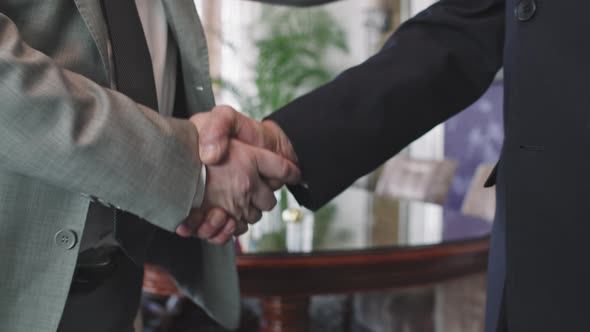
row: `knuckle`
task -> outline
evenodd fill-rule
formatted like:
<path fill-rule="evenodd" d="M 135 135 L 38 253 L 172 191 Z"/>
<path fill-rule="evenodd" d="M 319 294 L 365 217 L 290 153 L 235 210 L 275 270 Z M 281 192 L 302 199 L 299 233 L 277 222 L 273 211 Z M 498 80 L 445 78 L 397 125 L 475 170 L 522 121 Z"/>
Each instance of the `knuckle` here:
<path fill-rule="evenodd" d="M 230 221 L 226 227 L 224 228 L 223 233 L 224 233 L 229 236 L 230 236 L 234 233 L 236 229 L 235 225 L 233 221 Z"/>
<path fill-rule="evenodd" d="M 197 113 L 189 118 L 189 121 L 193 123 L 198 125 L 204 118 L 208 117 L 208 114 L 206 113 Z"/>
<path fill-rule="evenodd" d="M 224 117 L 228 118 L 232 118 L 235 115 L 236 111 L 234 108 L 228 105 L 221 105 L 216 108 L 216 109 L 218 113 Z"/>
<path fill-rule="evenodd" d="M 213 140 L 218 140 L 224 137 L 225 133 L 224 129 L 218 124 L 219 125 L 214 125 L 208 126 L 205 128 L 201 130 L 201 138 L 203 139 L 210 140 L 215 141 Z"/>
<path fill-rule="evenodd" d="M 235 207 L 237 208 L 233 208 L 231 213 L 232 217 L 239 219 L 243 217 L 244 215 L 243 211 L 239 208 Z"/>
<path fill-rule="evenodd" d="M 260 201 L 260 205 L 259 208 L 263 211 L 269 211 L 273 209 L 276 205 L 277 204 L 277 200 L 276 199 L 272 193 L 270 193 L 264 197 L 264 199 Z"/>
<path fill-rule="evenodd" d="M 231 204 L 231 208 L 228 210 L 232 217 L 235 218 L 240 219 L 243 215 L 242 209 L 238 207 L 242 205 L 237 201 L 235 201 Z"/>
<path fill-rule="evenodd" d="M 248 223 L 253 224 L 259 221 L 262 217 L 262 212 L 259 210 L 251 210 L 249 214 L 247 219 Z"/>
<path fill-rule="evenodd" d="M 289 161 L 288 163 L 285 159 L 281 159 L 280 163 L 279 164 L 279 171 L 280 177 L 285 178 L 290 174 L 290 168 Z"/>
<path fill-rule="evenodd" d="M 282 183 L 278 180 L 270 179 L 266 181 L 270 189 L 273 191 L 280 189 L 282 187 Z"/>
<path fill-rule="evenodd" d="M 242 235 L 246 233 L 247 231 L 248 233 L 249 227 L 248 225 L 245 225 L 243 229 L 240 231 L 242 231 L 240 235 Z"/>
<path fill-rule="evenodd" d="M 277 199 L 273 195 L 271 199 L 268 201 L 268 205 L 266 211 L 270 211 L 275 208 L 278 202 L 277 203 Z"/>
<path fill-rule="evenodd" d="M 206 239 L 210 237 L 212 232 L 211 231 L 207 226 L 206 226 L 199 228 L 199 230 L 197 232 L 197 237 L 198 237 L 202 239 Z"/>
<path fill-rule="evenodd" d="M 246 195 L 250 193 L 252 191 L 253 187 L 253 183 L 252 179 L 248 176 L 238 176 L 240 177 L 236 177 L 236 191 L 241 195 Z"/>
<path fill-rule="evenodd" d="M 248 224 L 242 220 L 238 221 L 236 221 L 236 229 L 234 233 L 236 236 L 244 234 L 248 229 Z"/>
<path fill-rule="evenodd" d="M 226 216 L 225 211 L 219 208 L 215 208 L 211 210 L 208 216 L 208 219 L 213 220 L 220 220 L 225 219 Z"/>

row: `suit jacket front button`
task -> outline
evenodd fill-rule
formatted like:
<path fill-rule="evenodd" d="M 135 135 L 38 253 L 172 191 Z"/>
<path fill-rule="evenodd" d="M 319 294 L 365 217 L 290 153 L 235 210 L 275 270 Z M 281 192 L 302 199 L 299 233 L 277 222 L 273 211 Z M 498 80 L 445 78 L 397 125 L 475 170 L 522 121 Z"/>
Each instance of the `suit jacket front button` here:
<path fill-rule="evenodd" d="M 515 9 L 515 15 L 518 20 L 522 22 L 530 20 L 535 14 L 537 9 L 536 1 L 534 0 L 521 0 L 518 4 Z"/>
<path fill-rule="evenodd" d="M 63 249 L 69 250 L 75 247 L 75 246 L 77 242 L 77 237 L 75 233 L 73 231 L 69 230 L 60 230 L 55 234 L 55 238 L 54 239 L 55 243 L 58 248 Z"/>

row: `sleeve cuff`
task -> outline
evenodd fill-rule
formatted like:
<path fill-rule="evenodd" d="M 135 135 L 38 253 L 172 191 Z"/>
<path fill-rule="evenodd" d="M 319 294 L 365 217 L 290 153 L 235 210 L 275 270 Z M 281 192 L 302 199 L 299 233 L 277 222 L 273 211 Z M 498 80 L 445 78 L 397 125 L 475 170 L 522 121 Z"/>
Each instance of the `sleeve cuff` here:
<path fill-rule="evenodd" d="M 197 184 L 197 188 L 193 202 L 192 207 L 194 208 L 198 208 L 202 205 L 204 198 L 205 194 L 206 182 L 206 177 L 207 173 L 206 166 L 203 164 L 201 167 L 200 175 L 199 176 L 199 180 Z"/>

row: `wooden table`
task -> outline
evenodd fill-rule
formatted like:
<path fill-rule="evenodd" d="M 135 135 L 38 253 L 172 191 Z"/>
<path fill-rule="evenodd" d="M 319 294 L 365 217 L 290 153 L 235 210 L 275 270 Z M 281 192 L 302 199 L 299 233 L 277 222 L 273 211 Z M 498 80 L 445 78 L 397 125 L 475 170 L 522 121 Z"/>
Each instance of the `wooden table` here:
<path fill-rule="evenodd" d="M 284 248 L 260 248 L 248 241 L 247 247 L 237 259 L 243 296 L 256 297 L 262 300 L 263 314 L 261 325 L 261 332 L 305 332 L 309 327 L 308 315 L 310 296 L 322 294 L 347 294 L 363 291 L 421 286 L 485 271 L 487 262 L 491 224 L 486 221 L 471 217 L 430 204 L 379 197 L 358 189 L 350 189 L 335 201 L 335 207 L 343 206 L 349 219 L 353 220 L 352 231 L 364 233 L 365 240 L 327 240 L 318 248 L 314 247 L 308 252 L 294 252 Z M 424 236 L 412 234 L 411 223 L 424 225 Z M 347 209 L 352 203 L 365 214 L 365 218 L 360 219 Z M 337 224 L 343 216 L 337 214 L 331 230 L 325 232 L 325 238 L 338 231 Z"/>
<path fill-rule="evenodd" d="M 256 225 L 241 241 L 242 249 L 237 258 L 241 289 L 243 296 L 261 298 L 263 310 L 261 322 L 261 332 L 305 332 L 309 325 L 308 311 L 311 296 L 323 294 L 349 294 L 363 291 L 422 286 L 485 271 L 487 263 L 491 223 L 431 204 L 376 196 L 361 189 L 349 189 L 333 202 L 333 214 L 319 214 L 313 223 L 306 225 L 316 235 L 312 244 L 290 243 L 284 240 L 290 228 L 275 219 L 268 219 Z M 162 295 L 178 294 L 176 287 L 168 275 L 155 267 L 147 266 L 144 282 L 144 291 Z M 304 233 L 310 233 L 308 228 Z"/>

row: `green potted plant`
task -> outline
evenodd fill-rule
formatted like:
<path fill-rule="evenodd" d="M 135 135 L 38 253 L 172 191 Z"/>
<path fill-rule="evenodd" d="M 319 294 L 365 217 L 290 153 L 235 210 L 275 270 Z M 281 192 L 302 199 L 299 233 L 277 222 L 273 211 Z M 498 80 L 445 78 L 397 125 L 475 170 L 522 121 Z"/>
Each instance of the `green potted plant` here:
<path fill-rule="evenodd" d="M 222 90 L 229 91 L 237 100 L 242 111 L 252 117 L 259 120 L 293 100 L 298 96 L 327 82 L 335 76 L 335 70 L 328 65 L 328 54 L 334 51 L 348 53 L 346 33 L 339 24 L 327 10 L 321 8 L 305 9 L 281 8 L 270 6 L 264 6 L 257 24 L 252 27 L 252 34 L 261 36 L 253 40 L 258 55 L 253 65 L 255 93 L 249 94 L 243 91 L 234 84 L 223 79 L 214 80 Z M 284 230 L 269 234 L 258 241 L 258 247 L 270 248 L 285 248 Z M 330 220 L 334 212 L 334 207 L 328 207 L 316 214 L 316 221 L 321 222 Z M 282 188 L 279 203 L 280 212 L 288 208 L 288 192 Z M 316 239 L 322 234 L 315 234 L 314 246 L 320 242 Z M 325 225 L 320 229 L 327 229 Z"/>

